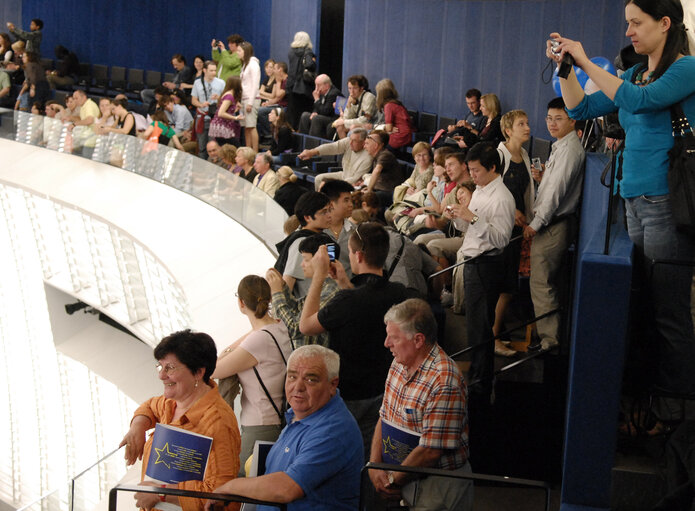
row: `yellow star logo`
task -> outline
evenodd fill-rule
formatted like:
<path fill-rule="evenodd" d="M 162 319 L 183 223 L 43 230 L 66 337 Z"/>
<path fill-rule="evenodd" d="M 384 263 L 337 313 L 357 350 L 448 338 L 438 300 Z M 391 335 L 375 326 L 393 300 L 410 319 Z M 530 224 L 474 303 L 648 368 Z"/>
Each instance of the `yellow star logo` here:
<path fill-rule="evenodd" d="M 395 458 L 397 454 L 397 448 L 393 444 L 391 441 L 390 436 L 387 436 L 386 439 L 383 439 L 382 442 L 384 446 L 384 454 L 389 454 L 390 452 L 390 456 Z"/>
<path fill-rule="evenodd" d="M 157 458 L 154 465 L 161 463 L 165 465 L 167 469 L 171 469 L 169 460 L 169 464 L 164 456 L 174 457 L 178 456 L 174 453 L 171 453 L 169 450 L 168 442 L 161 448 L 154 448 L 157 454 Z"/>

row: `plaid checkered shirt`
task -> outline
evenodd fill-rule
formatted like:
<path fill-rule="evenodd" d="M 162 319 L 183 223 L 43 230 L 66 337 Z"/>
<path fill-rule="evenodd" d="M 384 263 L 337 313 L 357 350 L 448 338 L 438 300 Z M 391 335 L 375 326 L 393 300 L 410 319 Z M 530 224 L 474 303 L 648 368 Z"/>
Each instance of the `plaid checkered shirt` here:
<path fill-rule="evenodd" d="M 402 427 L 421 434 L 419 446 L 443 450 L 443 454 L 435 468 L 453 470 L 462 467 L 468 459 L 467 389 L 460 372 L 454 362 L 436 343 L 425 359 L 409 378 L 405 366 L 393 360 L 387 377 L 383 402 L 380 412 L 381 418 Z"/>

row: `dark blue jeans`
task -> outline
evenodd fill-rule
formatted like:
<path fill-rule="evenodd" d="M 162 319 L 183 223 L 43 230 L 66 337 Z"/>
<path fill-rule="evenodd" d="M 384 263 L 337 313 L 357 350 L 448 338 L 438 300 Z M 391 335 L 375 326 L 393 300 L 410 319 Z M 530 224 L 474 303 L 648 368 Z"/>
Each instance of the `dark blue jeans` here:
<path fill-rule="evenodd" d="M 678 261 L 691 264 L 695 257 L 695 244 L 689 236 L 677 231 L 672 216 L 669 195 L 643 196 L 625 199 L 628 233 L 639 254 L 643 256 L 647 290 L 653 308 L 655 324 L 659 338 L 659 354 L 656 385 L 664 390 L 679 393 L 695 393 L 695 338 L 690 307 L 693 266 L 662 263 L 661 260 Z"/>

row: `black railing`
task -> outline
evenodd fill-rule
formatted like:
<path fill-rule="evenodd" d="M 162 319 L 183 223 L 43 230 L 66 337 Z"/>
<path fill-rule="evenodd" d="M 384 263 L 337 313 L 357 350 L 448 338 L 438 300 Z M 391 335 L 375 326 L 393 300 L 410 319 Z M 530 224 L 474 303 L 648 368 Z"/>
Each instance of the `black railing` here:
<path fill-rule="evenodd" d="M 550 511 L 550 492 L 551 488 L 549 483 L 541 481 L 482 474 L 470 473 L 463 473 L 446 470 L 430 468 L 405 466 L 380 463 L 368 462 L 363 468 L 361 472 L 361 488 L 365 488 L 365 478 L 371 483 L 367 475 L 369 470 L 381 470 L 414 474 L 421 476 L 434 476 L 481 482 L 493 483 L 506 486 L 527 488 L 543 490 L 545 493 L 545 511 Z M 360 491 L 360 511 L 365 511 L 365 491 Z"/>
<path fill-rule="evenodd" d="M 226 503 L 235 502 L 269 506 L 274 506 L 282 511 L 286 511 L 287 505 L 283 503 L 279 503 L 250 498 L 238 495 L 182 490 L 174 488 L 165 488 L 149 486 L 125 485 L 117 485 L 109 491 L 109 511 L 117 511 L 117 502 L 118 492 L 134 492 L 151 493 L 161 495 L 168 495 L 208 500 L 214 500 Z"/>

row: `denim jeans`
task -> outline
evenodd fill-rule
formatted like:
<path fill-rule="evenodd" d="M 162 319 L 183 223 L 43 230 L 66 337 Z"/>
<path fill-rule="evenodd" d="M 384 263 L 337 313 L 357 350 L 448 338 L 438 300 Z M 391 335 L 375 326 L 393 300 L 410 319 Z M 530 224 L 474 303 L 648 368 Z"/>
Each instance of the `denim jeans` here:
<path fill-rule="evenodd" d="M 257 119 L 257 128 L 260 138 L 268 138 L 272 136 L 271 132 L 269 120 L 268 116 L 269 116 L 270 111 L 278 106 L 262 106 L 258 108 Z"/>
<path fill-rule="evenodd" d="M 656 385 L 665 390 L 678 393 L 695 393 L 695 337 L 690 307 L 693 266 L 659 263 L 659 259 L 692 263 L 695 256 L 695 244 L 689 236 L 677 231 L 672 216 L 669 195 L 643 196 L 625 199 L 628 233 L 644 263 L 645 278 L 649 300 L 653 306 L 654 319 L 660 343 Z"/>

